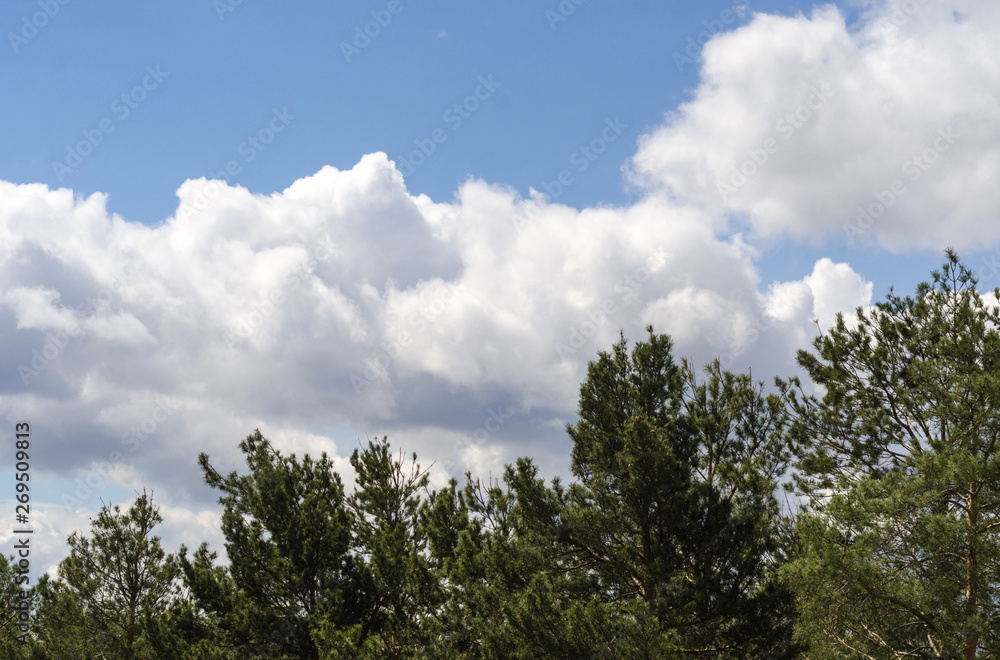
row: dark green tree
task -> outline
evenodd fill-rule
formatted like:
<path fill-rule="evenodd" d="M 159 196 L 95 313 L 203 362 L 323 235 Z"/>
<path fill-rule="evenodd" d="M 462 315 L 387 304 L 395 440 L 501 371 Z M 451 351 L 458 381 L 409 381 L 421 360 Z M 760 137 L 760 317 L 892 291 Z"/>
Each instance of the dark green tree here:
<path fill-rule="evenodd" d="M 567 507 L 566 494 L 557 478 L 550 489 L 538 475 L 537 467 L 524 457 L 505 469 L 502 481 L 487 484 L 469 479 L 464 493 L 473 521 L 457 546 L 459 572 L 454 581 L 461 587 L 455 594 L 467 619 L 466 624 L 476 643 L 468 657 L 498 658 L 592 658 L 622 652 L 624 632 L 613 608 L 592 571 L 581 570 L 578 564 L 564 561 L 565 548 L 558 536 L 558 520 Z M 639 625 L 630 625 L 629 639 L 639 637 Z M 655 654 L 656 644 L 648 649 Z"/>
<path fill-rule="evenodd" d="M 35 587 L 37 608 L 32 626 L 32 658 L 44 660 L 93 658 L 106 651 L 106 645 L 96 633 L 93 622 L 88 620 L 79 594 L 62 581 L 43 574 Z"/>
<path fill-rule="evenodd" d="M 15 659 L 28 658 L 29 646 L 31 638 L 30 632 L 31 622 L 37 602 L 36 589 L 27 584 L 27 575 L 18 569 L 16 556 L 7 557 L 0 555 L 0 657 Z"/>
<path fill-rule="evenodd" d="M 184 584 L 183 595 L 150 621 L 146 635 L 150 646 L 156 650 L 156 657 L 165 660 L 241 660 L 248 657 L 259 657 L 258 649 L 248 648 L 244 638 L 235 638 L 232 627 L 225 627 L 226 620 L 218 613 L 239 610 L 238 603 L 247 608 L 246 599 L 242 599 L 226 567 L 218 566 L 216 554 L 209 551 L 207 544 L 203 543 L 189 560 L 186 547 L 181 546 L 180 561 Z M 266 641 L 276 643 L 284 640 L 284 634 Z M 270 646 L 259 651 L 271 651 Z"/>
<path fill-rule="evenodd" d="M 418 513 L 427 493 L 428 473 L 417 464 L 415 453 L 407 465 L 402 453 L 393 456 L 387 438 L 372 441 L 361 451 L 355 450 L 350 459 L 356 474 L 355 491 L 346 501 L 352 515 L 352 548 L 357 561 L 359 590 L 357 605 L 360 621 L 352 628 L 340 629 L 327 624 L 316 636 L 326 658 L 350 657 L 380 659 L 417 657 L 430 645 L 436 630 L 434 619 L 443 597 L 427 551 L 427 539 Z"/>
<path fill-rule="evenodd" d="M 805 506 L 798 521 L 795 559 L 786 574 L 798 593 L 801 615 L 798 634 L 811 643 L 817 658 L 982 658 L 1000 656 L 1000 377 L 999 289 L 986 300 L 977 291 L 974 276 L 950 249 L 942 269 L 933 273 L 933 283 L 921 283 L 914 298 L 893 295 L 867 311 L 859 309 L 852 327 L 839 314 L 834 327 L 814 340 L 816 355 L 800 350 L 797 360 L 823 391 L 807 396 L 796 380 L 788 383 L 797 417 L 794 427 L 804 446 L 797 485 Z"/>
<path fill-rule="evenodd" d="M 589 365 L 587 381 L 580 387 L 580 422 L 567 428 L 574 443 L 571 467 L 576 480 L 565 487 L 557 478 L 547 487 L 529 458 L 507 468 L 502 483 L 483 485 L 471 479 L 461 499 L 453 494 L 437 502 L 441 519 L 470 517 L 456 538 L 442 534 L 445 541 L 431 546 L 448 548 L 452 602 L 455 636 L 467 657 L 556 658 L 622 657 L 627 658 L 785 658 L 797 653 L 791 642 L 792 600 L 776 575 L 783 556 L 780 507 L 774 493 L 791 457 L 786 425 L 786 402 L 746 376 L 722 372 L 717 362 L 707 369 L 708 381 L 698 384 L 691 367 L 673 362 L 671 339 L 648 328 L 650 338 L 630 351 L 624 339 Z"/>
<path fill-rule="evenodd" d="M 446 597 L 438 616 L 440 657 L 469 658 L 502 658 L 583 657 L 567 633 L 568 619 L 559 615 L 561 610 L 574 606 L 571 599 L 559 597 L 561 593 L 551 582 L 563 582 L 566 578 L 544 572 L 553 565 L 543 546 L 528 535 L 518 532 L 517 502 L 509 483 L 516 469 L 508 466 L 504 481 L 485 484 L 468 476 L 466 486 L 460 490 L 454 480 L 447 488 L 433 494 L 422 512 L 433 563 Z M 522 460 L 518 463 L 532 469 L 529 462 Z M 587 641 L 584 648 L 591 649 L 593 642 Z"/>
<path fill-rule="evenodd" d="M 221 476 L 210 464 L 208 454 L 198 456 L 207 484 L 223 492 L 220 502 L 223 506 L 222 529 L 230 562 L 228 569 L 216 568 L 213 555 L 204 545 L 191 560 L 182 554 L 186 585 L 191 591 L 198 610 L 206 615 L 200 621 L 199 635 L 211 632 L 223 647 L 234 649 L 242 657 L 314 659 L 320 655 L 311 633 L 317 625 L 349 626 L 359 622 L 357 577 L 350 551 L 351 514 L 346 507 L 343 485 L 325 452 L 317 462 L 310 457 L 283 456 L 257 431 L 240 443 L 250 474 Z"/>
<path fill-rule="evenodd" d="M 600 596 L 613 605 L 614 621 L 641 636 L 634 649 L 655 648 L 653 655 L 671 652 L 680 657 L 727 658 L 782 657 L 794 654 L 790 641 L 791 608 L 789 595 L 776 578 L 781 551 L 780 508 L 774 492 L 791 459 L 785 401 L 747 376 L 722 371 L 717 361 L 707 368 L 707 381 L 699 385 L 691 365 L 674 363 L 671 339 L 648 328 L 649 338 L 629 353 L 625 338 L 591 364 L 580 392 L 580 420 L 567 429 L 574 442 L 571 469 L 577 479 L 564 494 L 565 507 L 547 507 L 550 526 L 556 530 L 560 561 L 566 569 L 587 571 L 601 587 Z"/>
<path fill-rule="evenodd" d="M 117 506 L 104 505 L 96 518 L 91 521 L 91 536 L 74 533 L 68 539 L 70 554 L 59 565 L 60 580 L 41 579 L 38 586 L 39 605 L 35 631 L 37 641 L 34 658 L 113 658 L 123 660 L 160 657 L 147 638 L 151 621 L 179 597 L 178 570 L 175 557 L 166 554 L 153 530 L 163 520 L 149 495 L 144 492 L 125 513 Z"/>

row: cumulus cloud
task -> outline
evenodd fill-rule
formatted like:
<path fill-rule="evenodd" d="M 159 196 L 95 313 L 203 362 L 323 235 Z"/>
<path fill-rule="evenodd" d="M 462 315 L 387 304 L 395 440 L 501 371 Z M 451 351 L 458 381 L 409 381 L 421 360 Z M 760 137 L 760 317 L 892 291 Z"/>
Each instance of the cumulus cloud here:
<path fill-rule="evenodd" d="M 44 232 L 16 213 L 0 211 L 0 226 L 18 241 L 0 266 L 8 287 L 0 300 L 0 331 L 11 350 L 1 383 L 5 415 L 59 420 L 49 431 L 44 468 L 71 479 L 88 474 L 94 483 L 156 488 L 188 504 L 204 503 L 208 495 L 193 461 L 205 450 L 236 463 L 236 442 L 257 427 L 270 431 L 278 445 L 300 451 L 325 449 L 342 460 L 363 433 L 386 433 L 458 475 L 469 467 L 498 470 L 519 454 L 535 454 L 563 464 L 567 447 L 562 427 L 548 422 L 572 416 L 588 360 L 614 343 L 620 330 L 636 341 L 648 322 L 673 335 L 684 354 L 704 363 L 739 341 L 739 355 L 787 367 L 791 354 L 780 328 L 754 348 L 739 327 L 764 316 L 768 301 L 758 292 L 757 251 L 738 236 L 718 235 L 718 218 L 655 194 L 629 207 L 578 210 L 480 181 L 468 181 L 447 205 L 407 193 L 402 179 L 384 154 L 372 154 L 345 172 L 329 167 L 273 195 L 259 195 L 215 181 L 187 181 L 178 189 L 179 211 L 160 226 L 144 228 L 103 212 L 104 197 L 74 198 L 71 191 L 5 184 L 6 209 L 34 209 L 45 214 Z M 848 266 L 824 262 L 806 283 L 822 300 L 822 312 L 858 304 L 860 280 Z M 507 411 L 501 428 L 474 443 L 475 430 L 498 408 Z M 782 317 L 790 329 L 814 309 Z"/>
<path fill-rule="evenodd" d="M 993 55 L 1000 28 L 1000 14 L 994 4 L 961 0 L 895 0 L 871 3 L 856 25 L 848 25 L 835 5 L 818 6 L 809 16 L 756 14 L 750 24 L 713 38 L 702 50 L 702 79 L 691 100 L 666 117 L 664 124 L 644 137 L 627 170 L 632 183 L 646 189 L 663 189 L 687 203 L 725 213 L 747 224 L 757 236 L 789 236 L 873 244 L 896 252 L 913 248 L 970 247 L 1000 239 L 1000 230 L 994 220 L 1000 207 L 1000 194 L 994 184 L 1000 167 L 1000 65 Z"/>
<path fill-rule="evenodd" d="M 873 285 L 854 272 L 847 264 L 836 264 L 826 257 L 816 263 L 813 272 L 803 280 L 809 288 L 813 298 L 813 312 L 821 327 L 825 329 L 833 326 L 837 314 L 843 312 L 847 322 L 855 320 L 855 311 L 857 307 L 869 307 L 872 299 Z"/>

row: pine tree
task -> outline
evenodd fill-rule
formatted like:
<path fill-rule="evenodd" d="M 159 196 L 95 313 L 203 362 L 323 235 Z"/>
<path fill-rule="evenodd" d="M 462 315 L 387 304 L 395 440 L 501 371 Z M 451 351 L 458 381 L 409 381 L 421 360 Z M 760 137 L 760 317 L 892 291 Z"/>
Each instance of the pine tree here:
<path fill-rule="evenodd" d="M 370 442 L 362 451 L 354 450 L 350 460 L 356 474 L 355 492 L 347 498 L 347 507 L 352 514 L 352 549 L 357 562 L 359 588 L 356 606 L 360 621 L 352 627 L 340 629 L 328 620 L 313 633 L 323 658 L 351 657 L 376 660 L 415 657 L 431 645 L 435 627 L 433 620 L 443 596 L 428 556 L 427 541 L 419 514 L 429 480 L 428 471 L 419 467 L 414 453 L 407 467 L 402 452 L 393 456 L 387 438 Z"/>
<path fill-rule="evenodd" d="M 90 537 L 75 532 L 68 539 L 70 554 L 59 565 L 59 580 L 44 578 L 38 584 L 39 602 L 34 658 L 82 658 L 99 657 L 120 660 L 158 657 L 148 638 L 149 623 L 178 597 L 178 570 L 175 557 L 166 554 L 153 530 L 163 520 L 149 495 L 144 492 L 124 514 L 118 506 L 104 505 L 96 518 L 92 520 Z"/>
<path fill-rule="evenodd" d="M 999 289 L 986 301 L 976 290 L 976 280 L 951 249 L 942 269 L 933 273 L 933 284 L 921 283 L 914 298 L 893 295 L 866 312 L 858 309 L 854 328 L 839 315 L 833 328 L 815 340 L 816 355 L 800 350 L 797 361 L 823 389 L 820 395 L 806 395 L 796 380 L 786 384 L 796 411 L 795 431 L 803 446 L 797 485 L 805 506 L 796 526 L 797 549 L 786 575 L 798 594 L 801 617 L 797 635 L 812 643 L 814 657 L 927 658 L 976 658 L 1000 656 L 1000 342 Z"/>
<path fill-rule="evenodd" d="M 223 506 L 222 529 L 230 562 L 228 570 L 213 568 L 213 557 L 206 547 L 201 548 L 192 561 L 181 555 L 187 583 L 199 608 L 207 613 L 212 626 L 218 628 L 226 644 L 239 649 L 240 657 L 318 659 L 320 654 L 311 634 L 321 621 L 344 627 L 358 623 L 356 574 L 350 552 L 351 514 L 346 508 L 343 485 L 326 453 L 317 461 L 306 455 L 301 462 L 293 455 L 284 457 L 257 431 L 239 444 L 251 472 L 243 477 L 234 472 L 224 478 L 211 466 L 207 453 L 198 456 L 207 484 L 223 492 L 220 502 Z"/>
<path fill-rule="evenodd" d="M 791 596 L 776 577 L 781 554 L 780 509 L 774 492 L 791 458 L 784 401 L 744 375 L 724 373 L 716 362 L 707 369 L 708 381 L 699 385 L 690 366 L 673 362 L 671 339 L 648 328 L 649 341 L 638 343 L 630 354 L 625 338 L 591 364 L 580 394 L 580 421 L 567 429 L 574 442 L 571 469 L 576 481 L 565 488 L 558 480 L 546 488 L 530 461 L 522 460 L 504 475 L 510 491 L 509 523 L 514 531 L 509 559 L 527 569 L 505 610 L 505 624 L 537 654 L 517 657 L 697 657 L 704 658 L 791 657 L 796 652 L 790 642 Z"/>
<path fill-rule="evenodd" d="M 441 655 L 432 657 L 465 658 L 590 658 L 606 636 L 597 634 L 591 623 L 607 619 L 587 606 L 591 594 L 569 588 L 580 579 L 556 568 L 552 561 L 550 541 L 533 534 L 515 491 L 528 483 L 546 490 L 530 460 L 520 459 L 516 466 L 507 466 L 503 479 L 486 484 L 468 474 L 465 487 L 460 489 L 454 481 L 445 490 L 433 494 L 423 512 L 433 561 L 447 597 L 436 619 L 441 625 Z"/>
<path fill-rule="evenodd" d="M 629 355 L 624 337 L 611 354 L 603 353 L 589 366 L 587 381 L 581 386 L 580 421 L 568 429 L 573 440 L 572 471 L 580 483 L 570 485 L 562 538 L 573 561 L 589 565 L 615 601 L 643 605 L 624 612 L 627 619 L 655 621 L 677 651 L 687 657 L 778 657 L 788 653 L 788 599 L 775 578 L 776 558 L 780 552 L 778 525 L 781 513 L 774 491 L 790 459 L 784 402 L 776 395 L 763 395 L 763 384 L 754 384 L 749 376 L 722 372 L 717 361 L 706 369 L 708 381 L 698 385 L 692 366 L 673 362 L 671 340 L 648 327 L 649 340 L 638 343 Z"/>
<path fill-rule="evenodd" d="M 31 618 L 37 603 L 36 589 L 27 585 L 27 575 L 18 570 L 17 559 L 13 556 L 8 557 L 0 555 L 0 657 L 16 660 L 28 657 L 29 650 Z"/>

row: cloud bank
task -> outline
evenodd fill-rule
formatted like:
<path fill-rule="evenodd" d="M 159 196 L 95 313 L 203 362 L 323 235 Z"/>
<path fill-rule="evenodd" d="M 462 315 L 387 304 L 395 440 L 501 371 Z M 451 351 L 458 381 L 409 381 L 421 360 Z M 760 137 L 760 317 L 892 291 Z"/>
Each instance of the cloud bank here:
<path fill-rule="evenodd" d="M 702 81 L 690 100 L 668 116 L 664 124 L 645 136 L 628 168 L 632 184 L 648 189 L 663 189 L 686 203 L 739 217 L 755 236 L 842 240 L 874 245 L 895 252 L 950 244 L 961 249 L 997 241 L 1000 230 L 994 221 L 1000 204 L 1000 193 L 993 183 L 1000 172 L 1000 66 L 994 46 L 1000 33 L 998 9 L 993 3 L 970 1 L 898 0 L 869 3 L 858 24 L 849 26 L 835 5 L 818 6 L 809 17 L 757 14 L 749 25 L 712 39 L 703 49 Z"/>

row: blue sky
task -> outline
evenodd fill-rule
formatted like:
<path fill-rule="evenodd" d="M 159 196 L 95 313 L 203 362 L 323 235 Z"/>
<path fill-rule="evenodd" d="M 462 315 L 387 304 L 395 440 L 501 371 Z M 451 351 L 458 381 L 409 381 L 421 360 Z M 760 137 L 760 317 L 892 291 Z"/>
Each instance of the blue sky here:
<path fill-rule="evenodd" d="M 407 155 L 438 126 L 447 129 L 449 140 L 407 182 L 409 189 L 446 200 L 469 175 L 504 182 L 524 192 L 559 173 L 574 150 L 593 136 L 607 117 L 621 117 L 629 128 L 621 140 L 564 194 L 567 204 L 621 203 L 627 200 L 618 171 L 643 127 L 658 123 L 697 81 L 697 64 L 682 62 L 682 72 L 670 62 L 674 50 L 682 53 L 705 19 L 730 28 L 746 21 L 733 16 L 726 25 L 717 17 L 729 4 L 583 2 L 563 21 L 551 23 L 544 11 L 558 11 L 558 3 L 424 3 L 400 0 L 400 10 L 364 49 L 344 55 L 343 43 L 353 46 L 357 32 L 389 3 L 302 3 L 279 5 L 247 1 L 223 11 L 225 5 L 192 1 L 168 6 L 108 3 L 96 8 L 70 2 L 16 54 L 7 51 L 2 83 L 9 99 L 4 110 L 17 129 L 4 136 L 1 174 L 6 180 L 68 185 L 81 192 L 108 191 L 110 208 L 137 222 L 161 223 L 176 207 L 175 189 L 184 180 L 216 171 L 235 154 L 240 143 L 263 126 L 274 107 L 287 108 L 296 116 L 290 130 L 240 176 L 240 183 L 255 191 L 271 193 L 327 164 L 347 169 L 363 154 L 383 150 L 393 158 Z M 147 65 L 159 66 L 170 75 L 87 162 L 60 182 L 50 164 L 109 112 L 112 102 L 139 82 Z M 476 90 L 479 76 L 492 76 L 500 86 L 458 129 L 441 119 L 444 112 Z M 7 3 L 0 20 L 15 26 L 36 7 L 35 3 Z M 788 11 L 796 7 L 782 3 L 771 8 Z"/>
<path fill-rule="evenodd" d="M 235 445 L 258 426 L 287 451 L 329 451 L 342 465 L 364 434 L 385 434 L 439 466 L 437 477 L 495 471 L 521 454 L 536 456 L 548 475 L 566 470 L 569 446 L 565 431 L 588 360 L 610 347 L 620 329 L 638 340 L 647 321 L 674 335 L 678 354 L 702 363 L 720 355 L 765 377 L 795 373 L 794 353 L 837 313 L 882 299 L 889 285 L 908 293 L 943 261 L 943 248 L 953 244 L 989 289 L 1000 282 L 1000 270 L 982 270 L 996 259 L 997 81 L 995 41 L 1000 19 L 990 3 L 967 0 L 878 0 L 848 3 L 561 1 L 472 3 L 405 0 L 346 3 L 187 0 L 173 3 L 21 0 L 0 6 L 0 106 L 6 121 L 0 139 L 0 412 L 7 423 L 30 418 L 46 447 L 36 459 L 38 524 L 48 540 L 36 570 L 49 570 L 66 537 L 106 500 L 122 501 L 149 485 L 167 508 L 167 541 L 211 539 L 218 512 L 193 460 L 207 450 L 228 470 L 240 467 Z"/>

